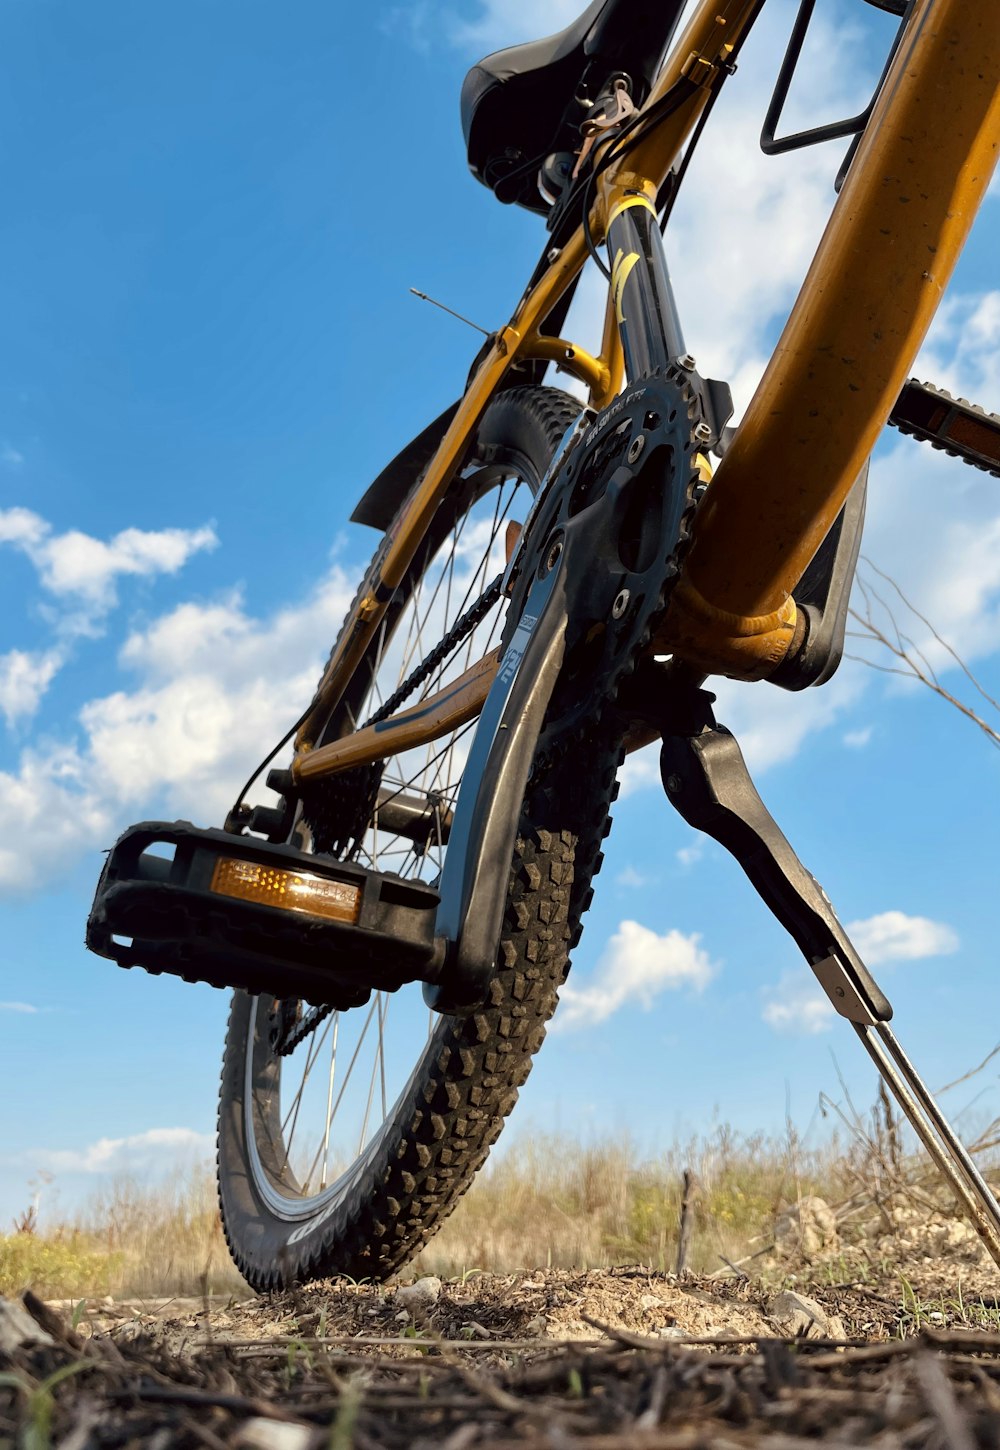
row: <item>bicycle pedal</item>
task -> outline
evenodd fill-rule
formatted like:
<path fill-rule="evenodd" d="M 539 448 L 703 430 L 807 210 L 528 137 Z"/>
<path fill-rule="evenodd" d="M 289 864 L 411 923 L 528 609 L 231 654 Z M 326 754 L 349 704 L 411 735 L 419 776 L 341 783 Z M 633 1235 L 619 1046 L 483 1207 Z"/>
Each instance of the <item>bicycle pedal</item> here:
<path fill-rule="evenodd" d="M 367 1002 L 372 990 L 393 991 L 408 981 L 433 979 L 441 957 L 434 935 L 439 895 L 427 884 L 300 852 L 295 848 L 181 822 L 146 822 L 128 828 L 109 853 L 87 925 L 86 943 L 90 950 L 119 964 L 257 994 L 266 993 L 346 1010 Z"/>
<path fill-rule="evenodd" d="M 930 384 L 911 379 L 905 384 L 887 422 L 898 430 L 996 477 L 1000 477 L 1000 417 Z"/>

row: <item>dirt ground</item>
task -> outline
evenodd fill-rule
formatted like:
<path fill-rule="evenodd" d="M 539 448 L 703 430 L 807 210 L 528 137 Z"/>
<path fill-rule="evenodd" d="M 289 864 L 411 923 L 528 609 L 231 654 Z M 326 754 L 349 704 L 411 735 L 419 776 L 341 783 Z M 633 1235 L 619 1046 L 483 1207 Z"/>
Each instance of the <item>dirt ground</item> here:
<path fill-rule="evenodd" d="M 42 1305 L 36 1298 L 0 1302 L 0 1448 L 235 1447 L 239 1450 L 292 1450 L 504 1446 L 646 1447 L 656 1450 L 758 1445 L 776 1450 L 815 1444 L 967 1450 L 1000 1445 L 1000 1319 L 993 1270 L 966 1271 L 961 1283 L 941 1260 L 919 1266 L 901 1294 L 899 1275 L 856 1283 L 796 1284 L 791 1295 L 745 1277 L 679 1278 L 638 1268 L 480 1276 L 443 1284 L 430 1278 L 391 1287 L 326 1282 L 278 1296 L 208 1304 L 193 1300 Z"/>

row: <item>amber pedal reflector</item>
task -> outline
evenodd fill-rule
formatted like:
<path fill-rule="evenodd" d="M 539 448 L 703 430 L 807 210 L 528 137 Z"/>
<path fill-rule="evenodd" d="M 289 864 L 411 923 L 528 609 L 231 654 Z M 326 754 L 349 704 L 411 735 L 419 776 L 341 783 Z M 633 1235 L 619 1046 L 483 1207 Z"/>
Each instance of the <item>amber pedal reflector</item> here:
<path fill-rule="evenodd" d="M 239 859 L 219 857 L 214 868 L 210 888 L 216 894 L 263 904 L 283 910 L 297 912 L 333 920 L 356 923 L 360 910 L 361 888 L 309 874 L 293 872 Z"/>

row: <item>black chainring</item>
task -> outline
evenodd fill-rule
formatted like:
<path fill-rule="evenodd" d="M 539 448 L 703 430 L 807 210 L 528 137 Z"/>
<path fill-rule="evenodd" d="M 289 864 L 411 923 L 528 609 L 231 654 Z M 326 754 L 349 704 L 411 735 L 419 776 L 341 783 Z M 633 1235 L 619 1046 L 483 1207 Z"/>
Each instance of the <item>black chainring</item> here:
<path fill-rule="evenodd" d="M 594 728 L 606 709 L 614 707 L 622 683 L 634 668 L 666 605 L 667 590 L 679 571 L 679 559 L 700 478 L 695 463 L 694 429 L 704 418 L 701 400 L 689 374 L 673 367 L 638 379 L 596 419 L 546 488 L 519 563 L 502 645 L 504 649 L 521 616 L 532 581 L 550 560 L 568 526 L 587 513 L 587 568 L 574 567 L 567 579 L 568 624 L 563 667 L 548 712 L 540 745 L 542 766 L 559 744 Z"/>

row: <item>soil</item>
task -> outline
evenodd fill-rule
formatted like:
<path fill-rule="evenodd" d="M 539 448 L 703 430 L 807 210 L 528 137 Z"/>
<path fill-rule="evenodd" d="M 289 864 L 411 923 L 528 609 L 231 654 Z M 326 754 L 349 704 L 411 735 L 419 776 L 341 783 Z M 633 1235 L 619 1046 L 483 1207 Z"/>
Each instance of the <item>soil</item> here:
<path fill-rule="evenodd" d="M 815 1444 L 968 1450 L 1000 1444 L 1000 1343 L 994 1271 L 965 1269 L 963 1283 L 940 1261 L 915 1268 L 902 1293 L 898 1274 L 860 1283 L 796 1283 L 801 1302 L 748 1277 L 679 1278 L 640 1268 L 544 1272 L 389 1287 L 331 1281 L 266 1298 L 207 1303 L 191 1300 L 45 1306 L 28 1293 L 22 1304 L 0 1302 L 0 1447 L 58 1445 L 65 1450 L 232 1445 L 245 1450 L 369 1450 L 373 1447 L 554 1447 L 583 1444 L 597 1450 L 756 1446 L 777 1450 Z"/>

